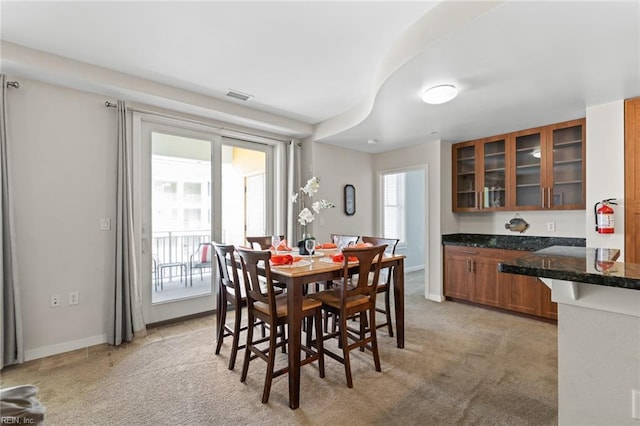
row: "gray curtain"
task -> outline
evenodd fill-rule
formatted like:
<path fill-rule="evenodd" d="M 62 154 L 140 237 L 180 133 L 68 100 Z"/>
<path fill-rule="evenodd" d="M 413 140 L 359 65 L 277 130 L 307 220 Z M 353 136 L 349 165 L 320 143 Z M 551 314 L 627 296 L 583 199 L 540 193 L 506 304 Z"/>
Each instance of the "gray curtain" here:
<path fill-rule="evenodd" d="M 298 191 L 300 186 L 300 142 L 291 139 L 287 151 L 287 165 L 286 169 L 287 175 L 287 192 L 286 196 L 287 204 L 287 237 L 292 244 L 296 244 L 302 237 L 297 220 L 300 209 L 300 203 L 293 204 L 291 201 L 291 195 Z"/>
<path fill-rule="evenodd" d="M 118 345 L 125 341 L 132 341 L 135 334 L 146 329 L 142 317 L 140 293 L 138 284 L 135 251 L 133 222 L 131 144 L 127 129 L 127 120 L 126 107 L 124 101 L 117 101 L 118 122 L 117 145 L 116 211 L 115 224 L 115 285 L 112 293 L 110 326 L 108 332 L 108 343 Z"/>
<path fill-rule="evenodd" d="M 7 103 L 6 99 L 7 85 L 6 75 L 0 75 L 2 95 L 0 106 L 0 134 L 1 202 L 0 211 L 2 216 L 1 241 L 0 249 L 2 260 L 0 267 L 2 275 L 2 292 L 0 296 L 0 305 L 2 312 L 0 319 L 0 340 L 2 359 L 1 368 L 8 365 L 24 362 L 23 330 L 20 291 L 17 276 L 16 245 L 12 197 L 10 181 L 7 133 Z"/>

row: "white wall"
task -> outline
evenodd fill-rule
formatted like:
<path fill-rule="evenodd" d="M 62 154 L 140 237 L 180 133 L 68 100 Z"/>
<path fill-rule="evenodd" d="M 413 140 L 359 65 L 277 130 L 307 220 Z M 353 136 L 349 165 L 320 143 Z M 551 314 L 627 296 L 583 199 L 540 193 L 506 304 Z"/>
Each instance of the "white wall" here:
<path fill-rule="evenodd" d="M 478 213 L 457 213 L 459 221 L 459 233 L 477 233 L 486 234 L 539 236 L 572 237 L 584 238 L 585 228 L 585 210 L 568 210 L 566 211 L 513 211 Z M 505 224 L 515 217 L 516 212 L 531 225 L 523 234 L 506 229 Z M 547 231 L 547 225 L 548 221 L 555 222 L 556 232 Z"/>
<path fill-rule="evenodd" d="M 559 303 L 558 342 L 558 362 L 559 412 L 558 423 L 562 425 L 636 425 L 640 422 L 632 417 L 632 390 L 640 390 L 640 363 L 638 357 L 640 349 L 640 318 L 633 316 Z M 605 287 L 611 291 L 629 292 L 629 296 L 637 296 L 638 291 Z"/>
<path fill-rule="evenodd" d="M 427 197 L 425 205 L 429 223 L 425 237 L 426 244 L 425 251 L 425 297 L 438 301 L 442 301 L 442 250 L 441 243 L 442 223 L 449 223 L 451 214 L 450 195 L 442 197 L 442 181 L 448 179 L 450 182 L 450 162 L 443 165 L 441 149 L 450 149 L 450 147 L 439 142 L 425 143 L 411 147 L 374 155 L 374 166 L 375 172 L 389 170 L 395 170 L 428 164 L 428 182 Z"/>
<path fill-rule="evenodd" d="M 303 164 L 302 169 L 303 183 L 311 176 L 317 176 L 321 178 L 321 184 L 316 199 L 324 198 L 334 203 L 337 208 L 324 210 L 319 214 L 313 224 L 312 232 L 318 241 L 324 242 L 329 241 L 331 233 L 339 233 L 357 235 L 366 235 L 374 232 L 374 224 L 373 219 L 376 206 L 374 199 L 374 177 L 371 154 L 346 149 L 323 143 L 304 141 L 303 146 Z M 346 184 L 351 184 L 355 186 L 356 194 L 356 214 L 348 217 L 344 212 L 344 202 L 343 189 Z"/>
<path fill-rule="evenodd" d="M 620 262 L 624 257 L 624 122 L 624 100 L 586 108 L 587 127 L 586 146 L 587 151 L 586 158 L 587 175 L 586 183 L 587 192 L 586 197 L 586 231 L 587 245 L 591 247 L 616 248 L 621 249 Z M 593 207 L 595 203 L 608 198 L 617 198 L 619 204 L 614 206 L 615 234 L 599 234 L 595 231 Z"/>
<path fill-rule="evenodd" d="M 20 90 L 8 90 L 8 135 L 16 221 L 18 272 L 22 293 L 26 359 L 32 359 L 106 341 L 107 289 L 113 281 L 114 231 L 99 231 L 99 218 L 114 218 L 115 204 L 116 113 L 114 109 L 104 108 L 104 97 L 19 78 Z M 79 291 L 79 305 L 68 306 L 68 292 Z M 56 308 L 49 308 L 50 295 L 61 295 L 62 305 Z"/>

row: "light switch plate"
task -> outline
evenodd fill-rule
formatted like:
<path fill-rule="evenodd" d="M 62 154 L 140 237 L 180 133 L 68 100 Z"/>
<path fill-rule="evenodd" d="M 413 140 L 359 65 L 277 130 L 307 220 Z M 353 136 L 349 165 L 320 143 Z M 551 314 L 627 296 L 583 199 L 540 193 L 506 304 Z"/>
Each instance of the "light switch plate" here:
<path fill-rule="evenodd" d="M 100 225 L 100 230 L 105 231 L 107 231 L 111 229 L 111 225 L 110 220 L 109 218 L 102 218 L 101 217 L 99 227 Z"/>

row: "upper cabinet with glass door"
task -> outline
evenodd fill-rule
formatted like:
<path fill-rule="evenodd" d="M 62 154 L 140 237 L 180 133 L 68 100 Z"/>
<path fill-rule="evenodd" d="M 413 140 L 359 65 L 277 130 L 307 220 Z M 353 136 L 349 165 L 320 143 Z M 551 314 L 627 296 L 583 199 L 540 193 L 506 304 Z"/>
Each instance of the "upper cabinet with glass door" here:
<path fill-rule="evenodd" d="M 476 142 L 462 143 L 454 145 L 453 150 L 453 211 L 472 211 L 477 210 L 479 206 L 477 186 L 477 161 Z"/>
<path fill-rule="evenodd" d="M 585 119 L 571 121 L 522 131 L 500 136 L 461 143 L 453 145 L 453 164 L 454 172 L 453 195 L 453 211 L 538 210 L 554 209 L 558 210 L 585 209 Z"/>
<path fill-rule="evenodd" d="M 537 128 L 524 131 L 513 134 L 514 163 L 515 167 L 514 178 L 514 203 L 516 209 L 532 210 L 544 208 L 543 203 L 546 185 L 544 171 L 544 160 L 547 155 L 544 148 L 545 136 L 545 132 L 544 128 Z"/>
<path fill-rule="evenodd" d="M 580 119 L 516 133 L 513 135 L 515 154 L 515 209 L 530 210 L 552 209 L 556 210 L 585 209 L 585 119 Z"/>
<path fill-rule="evenodd" d="M 581 119 L 550 126 L 548 131 L 549 145 L 551 149 L 547 165 L 550 169 L 548 176 L 550 183 L 547 192 L 546 208 L 559 209 L 585 209 L 585 146 L 586 124 L 584 119 Z"/>
<path fill-rule="evenodd" d="M 506 154 L 507 140 L 503 137 L 496 137 L 456 144 L 453 149 L 454 164 L 453 177 L 454 194 L 453 201 L 453 210 L 461 212 L 466 211 L 489 211 L 505 209 L 507 205 L 507 161 Z"/>

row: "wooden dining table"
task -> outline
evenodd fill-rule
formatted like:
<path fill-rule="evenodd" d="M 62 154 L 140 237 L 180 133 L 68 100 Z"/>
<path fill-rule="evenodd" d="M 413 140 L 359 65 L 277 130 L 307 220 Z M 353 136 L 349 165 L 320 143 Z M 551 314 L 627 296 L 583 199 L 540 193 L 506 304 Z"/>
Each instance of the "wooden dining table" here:
<path fill-rule="evenodd" d="M 271 277 L 276 281 L 285 285 L 287 298 L 289 333 L 288 339 L 289 385 L 289 405 L 291 409 L 297 409 L 300 404 L 300 378 L 301 356 L 302 316 L 301 310 L 305 284 L 319 282 L 324 282 L 341 278 L 344 264 L 322 261 L 316 256 L 311 263 L 298 267 L 285 267 L 271 266 Z M 397 348 L 404 348 L 404 255 L 385 255 L 382 261 L 382 268 L 392 268 L 393 274 L 392 278 L 396 324 Z M 310 260 L 306 256 L 304 260 Z"/>

